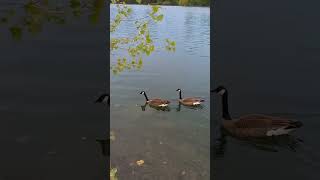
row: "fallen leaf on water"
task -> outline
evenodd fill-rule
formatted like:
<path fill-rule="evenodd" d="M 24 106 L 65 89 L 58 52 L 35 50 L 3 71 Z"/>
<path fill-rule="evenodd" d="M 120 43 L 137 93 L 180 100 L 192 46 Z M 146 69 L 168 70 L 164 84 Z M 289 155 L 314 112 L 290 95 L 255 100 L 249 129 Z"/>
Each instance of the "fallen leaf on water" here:
<path fill-rule="evenodd" d="M 116 137 L 115 138 L 115 134 L 112 130 L 110 133 L 110 140 L 115 141 Z"/>
<path fill-rule="evenodd" d="M 112 168 L 111 170 L 110 168 L 110 180 L 118 180 L 117 175 L 116 177 L 117 171 L 117 169 L 116 168 Z"/>
<path fill-rule="evenodd" d="M 144 164 L 144 160 L 139 160 L 135 163 L 139 166 L 140 166 Z"/>

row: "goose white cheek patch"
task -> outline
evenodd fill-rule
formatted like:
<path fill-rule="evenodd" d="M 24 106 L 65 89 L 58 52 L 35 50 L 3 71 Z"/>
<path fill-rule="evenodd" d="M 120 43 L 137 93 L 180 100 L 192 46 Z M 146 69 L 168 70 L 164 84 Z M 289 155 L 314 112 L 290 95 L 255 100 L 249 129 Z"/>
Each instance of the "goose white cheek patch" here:
<path fill-rule="evenodd" d="M 226 90 L 222 89 L 224 90 L 219 91 L 218 93 L 219 95 L 223 95 L 224 94 Z"/>

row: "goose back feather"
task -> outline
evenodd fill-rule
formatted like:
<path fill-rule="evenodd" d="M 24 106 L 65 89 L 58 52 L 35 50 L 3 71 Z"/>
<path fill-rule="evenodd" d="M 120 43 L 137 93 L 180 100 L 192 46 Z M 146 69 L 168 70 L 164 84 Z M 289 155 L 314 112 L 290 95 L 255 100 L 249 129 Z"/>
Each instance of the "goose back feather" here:
<path fill-rule="evenodd" d="M 165 107 L 169 105 L 170 101 L 161 99 L 159 98 L 154 98 L 156 99 L 151 99 L 148 101 L 147 102 L 148 104 L 152 106 Z"/>

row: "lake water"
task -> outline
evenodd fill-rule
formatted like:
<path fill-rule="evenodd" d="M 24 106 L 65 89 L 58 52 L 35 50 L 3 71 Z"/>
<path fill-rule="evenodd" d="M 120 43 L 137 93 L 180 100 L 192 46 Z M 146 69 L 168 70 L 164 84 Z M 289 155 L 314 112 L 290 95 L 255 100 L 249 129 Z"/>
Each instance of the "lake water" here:
<path fill-rule="evenodd" d="M 162 179 L 169 180 L 173 179 L 204 180 L 210 178 L 210 97 L 209 93 L 210 83 L 210 12 L 209 8 L 191 7 L 180 7 L 166 6 L 161 8 L 165 16 L 161 23 L 150 25 L 151 36 L 158 42 L 167 38 L 176 41 L 176 52 L 157 51 L 150 56 L 144 58 L 143 66 L 140 71 L 125 71 L 117 75 L 111 74 L 111 130 L 115 135 L 115 141 L 111 142 L 111 165 L 117 168 L 119 178 L 128 180 L 133 179 Z M 170 111 L 158 111 L 147 106 L 143 112 L 141 107 L 145 102 L 144 97 L 138 93 L 145 90 L 150 98 L 159 97 L 171 100 Z M 184 96 L 196 96 L 204 98 L 205 102 L 202 108 L 192 109 L 183 106 L 179 108 L 177 100 L 178 96 L 176 88 L 181 88 Z M 128 36 L 135 30 L 131 23 L 121 25 L 117 34 L 111 34 L 111 37 Z M 133 17 L 144 17 L 148 11 L 148 6 L 141 6 L 133 5 Z M 111 63 L 115 63 L 118 56 L 126 53 L 121 51 L 111 54 Z M 136 165 L 136 160 L 144 160 L 144 165 L 140 167 Z M 111 6 L 111 17 L 115 15 L 115 7 Z"/>
<path fill-rule="evenodd" d="M 5 10 L 11 9 L 16 10 L 15 16 L 9 19 L 8 24 L 0 24 L 0 54 L 1 64 L 0 69 L 1 73 L 0 114 L 1 118 L 0 125 L 0 142 L 1 146 L 0 155 L 0 180 L 19 180 L 24 179 L 32 180 L 76 179 L 80 180 L 101 179 L 107 176 L 108 159 L 102 155 L 100 145 L 96 142 L 96 138 L 105 138 L 108 134 L 107 110 L 102 106 L 93 103 L 96 97 L 106 90 L 106 86 L 109 82 L 107 70 L 105 66 L 107 64 L 105 49 L 108 35 L 105 30 L 108 25 L 105 20 L 106 13 L 101 14 L 99 23 L 92 25 L 85 14 L 79 17 L 67 16 L 66 24 L 60 25 L 45 22 L 40 32 L 36 34 L 29 33 L 24 28 L 21 41 L 13 41 L 8 28 L 12 25 L 23 25 L 21 19 L 24 15 L 24 5 L 29 0 L 13 1 L 0 1 L 0 17 L 4 14 Z M 49 1 L 54 4 L 59 1 Z"/>

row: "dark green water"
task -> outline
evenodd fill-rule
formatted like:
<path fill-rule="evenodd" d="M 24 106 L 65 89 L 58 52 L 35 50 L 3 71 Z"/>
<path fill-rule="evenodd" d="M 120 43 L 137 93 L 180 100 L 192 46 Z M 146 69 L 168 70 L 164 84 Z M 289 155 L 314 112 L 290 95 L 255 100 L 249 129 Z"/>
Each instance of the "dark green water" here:
<path fill-rule="evenodd" d="M 28 0 L 14 1 L 0 1 L 0 16 L 3 17 L 5 10 L 16 9 L 16 15 L 6 24 L 0 24 L 0 56 L 1 62 L 0 69 L 1 73 L 0 114 L 1 118 L 0 125 L 0 180 L 7 180 L 39 180 L 72 179 L 84 180 L 93 179 L 102 179 L 107 176 L 106 172 L 108 161 L 101 153 L 101 149 L 95 139 L 107 137 L 107 113 L 105 108 L 92 102 L 100 93 L 105 91 L 107 80 L 107 75 L 105 49 L 105 40 L 108 36 L 104 30 L 108 24 L 104 21 L 105 14 L 101 15 L 101 21 L 95 25 L 90 24 L 86 15 L 77 18 L 68 15 L 66 23 L 62 25 L 57 25 L 45 22 L 40 32 L 32 35 L 24 28 L 21 41 L 13 41 L 9 29 L 12 25 L 24 25 L 21 19 L 25 16 L 23 7 Z M 55 4 L 60 1 L 49 1 Z"/>
<path fill-rule="evenodd" d="M 169 38 L 177 42 L 176 53 L 171 53 L 163 51 L 157 51 L 149 57 L 144 58 L 144 63 L 141 71 L 125 71 L 118 75 L 111 74 L 111 130 L 115 133 L 116 139 L 111 144 L 111 162 L 118 170 L 120 179 L 167 179 L 199 179 L 204 180 L 210 177 L 210 107 L 209 89 L 210 69 L 210 39 L 209 8 L 187 7 L 173 7 L 167 6 L 162 8 L 165 18 L 160 24 L 151 24 L 151 36 L 155 39 L 162 40 Z M 140 107 L 145 101 L 144 97 L 138 93 L 142 90 L 146 91 L 150 98 L 156 97 L 165 98 L 171 100 L 170 111 L 158 111 L 147 106 L 144 112 Z M 202 108 L 194 109 L 183 107 L 178 111 L 179 106 L 176 100 L 178 97 L 177 88 L 182 88 L 184 96 L 197 96 L 202 97 L 206 100 Z M 133 32 L 133 26 L 129 23 L 121 25 L 119 33 L 110 36 L 116 36 L 127 35 Z M 148 9 L 148 6 L 132 6 L 134 17 L 144 16 Z M 111 63 L 116 61 L 117 55 L 124 55 L 124 52 L 116 52 L 111 57 Z M 145 161 L 144 166 L 139 167 L 134 163 L 141 159 Z M 114 13 L 113 6 L 110 13 Z"/>

